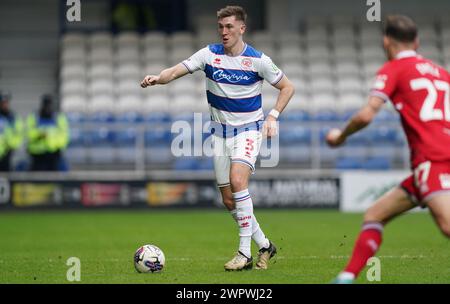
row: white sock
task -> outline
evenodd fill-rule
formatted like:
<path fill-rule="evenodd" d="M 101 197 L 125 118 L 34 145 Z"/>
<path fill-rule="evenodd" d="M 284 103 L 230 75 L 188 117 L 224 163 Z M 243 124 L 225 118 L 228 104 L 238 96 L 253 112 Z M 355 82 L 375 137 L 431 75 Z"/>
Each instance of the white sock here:
<path fill-rule="evenodd" d="M 259 249 L 264 248 L 268 248 L 270 245 L 269 241 L 261 229 L 254 214 L 253 213 L 252 222 L 252 238 L 255 242 L 257 245 Z M 237 211 L 238 210 L 234 209 L 230 211 L 230 213 L 234 220 L 237 222 Z"/>
<path fill-rule="evenodd" d="M 264 248 L 268 248 L 270 245 L 269 241 L 261 229 L 258 222 L 257 222 L 256 218 L 253 213 L 252 229 L 253 230 L 252 237 L 252 238 L 255 242 L 257 245 L 259 249 Z"/>
<path fill-rule="evenodd" d="M 235 202 L 236 208 L 236 217 L 239 228 L 240 243 L 239 244 L 239 251 L 247 257 L 251 257 L 251 244 L 253 216 L 253 206 L 248 189 L 246 189 L 232 194 Z"/>
<path fill-rule="evenodd" d="M 353 273 L 344 271 L 338 274 L 338 278 L 344 280 L 353 280 L 355 279 L 355 275 Z"/>

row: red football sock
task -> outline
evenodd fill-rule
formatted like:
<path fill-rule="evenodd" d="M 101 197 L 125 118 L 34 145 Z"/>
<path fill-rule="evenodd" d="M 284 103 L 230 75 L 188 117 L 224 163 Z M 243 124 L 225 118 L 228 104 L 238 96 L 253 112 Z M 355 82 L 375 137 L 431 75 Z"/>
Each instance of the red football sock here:
<path fill-rule="evenodd" d="M 362 230 L 355 244 L 352 256 L 349 262 L 344 271 L 352 273 L 357 277 L 360 272 L 366 265 L 368 259 L 375 255 L 382 241 L 382 237 L 383 225 L 377 222 L 368 222 L 363 224 Z"/>

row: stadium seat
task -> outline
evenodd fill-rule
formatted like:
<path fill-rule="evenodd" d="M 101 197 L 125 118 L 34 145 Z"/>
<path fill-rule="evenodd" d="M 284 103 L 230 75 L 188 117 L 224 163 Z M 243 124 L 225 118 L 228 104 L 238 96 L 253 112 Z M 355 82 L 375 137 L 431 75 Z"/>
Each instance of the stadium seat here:
<path fill-rule="evenodd" d="M 81 47 L 85 47 L 86 43 L 86 37 L 83 33 L 71 32 L 64 35 L 63 36 L 61 40 L 61 46 L 63 49 L 67 49 Z"/>
<path fill-rule="evenodd" d="M 295 63 L 302 62 L 304 58 L 303 57 L 303 52 L 299 45 L 290 45 L 282 49 L 280 49 L 279 58 L 282 64 L 287 65 L 293 63 Z"/>
<path fill-rule="evenodd" d="M 62 62 L 65 64 L 74 63 L 78 63 L 78 64 L 82 63 L 84 64 L 86 57 L 86 50 L 82 47 L 70 47 L 72 48 L 67 48 L 62 50 L 62 56 L 61 54 Z"/>
<path fill-rule="evenodd" d="M 122 95 L 120 96 L 116 105 L 116 111 L 120 113 L 129 113 L 127 112 L 136 113 L 141 112 L 142 108 L 142 100 L 140 95 L 130 94 L 126 94 L 128 95 Z"/>
<path fill-rule="evenodd" d="M 82 79 L 70 79 L 72 80 L 64 81 L 62 82 L 60 90 L 61 95 L 81 95 L 86 93 L 86 82 Z"/>
<path fill-rule="evenodd" d="M 86 111 L 87 109 L 86 99 L 84 96 L 80 95 L 67 95 L 69 96 L 64 96 L 62 97 L 61 106 L 62 110 L 67 113 L 82 113 Z"/>
<path fill-rule="evenodd" d="M 140 37 L 138 33 L 129 31 L 124 31 L 126 32 L 120 32 L 115 38 L 115 42 L 118 49 L 123 48 L 133 47 L 134 48 L 139 48 L 140 44 Z"/>
<path fill-rule="evenodd" d="M 115 159 L 116 155 L 116 150 L 114 149 L 115 137 L 115 133 L 106 127 L 101 127 L 89 131 L 89 138 L 88 159 L 90 163 L 96 164 L 100 164 L 113 163 Z"/>
<path fill-rule="evenodd" d="M 145 131 L 145 143 L 147 147 L 154 146 L 170 146 L 172 137 L 170 130 L 168 130 L 162 127 L 155 127 L 153 128 Z"/>
<path fill-rule="evenodd" d="M 89 93 L 94 96 L 97 95 L 108 94 L 108 95 L 114 92 L 115 88 L 112 79 L 104 78 L 95 78 L 89 85 Z"/>
<path fill-rule="evenodd" d="M 318 122 L 334 122 L 338 120 L 339 120 L 339 116 L 337 112 L 330 110 L 323 109 L 318 111 L 312 115 L 311 119 Z"/>
<path fill-rule="evenodd" d="M 350 157 L 339 157 L 336 161 L 335 168 L 339 170 L 348 170 L 361 169 L 363 166 L 364 161 L 360 158 Z"/>
<path fill-rule="evenodd" d="M 301 126 L 285 125 L 281 125 L 279 134 L 280 138 L 280 144 L 287 146 L 296 144 L 300 144 L 309 145 L 312 139 L 312 133 L 311 129 Z"/>
<path fill-rule="evenodd" d="M 288 110 L 280 116 L 279 121 L 280 119 L 280 123 L 289 122 L 306 122 L 311 120 L 311 116 L 308 112 L 300 110 Z"/>
<path fill-rule="evenodd" d="M 69 64 L 62 65 L 61 70 L 61 74 L 60 74 L 62 82 L 63 81 L 69 81 L 72 79 L 78 79 L 83 80 L 86 76 L 86 69 L 84 65 L 77 64 L 73 63 L 69 63 Z"/>
<path fill-rule="evenodd" d="M 111 47 L 105 46 L 99 46 L 97 47 L 93 47 L 90 52 L 88 58 L 90 63 L 92 64 L 96 64 L 105 63 L 112 64 L 114 57 L 113 50 Z"/>
<path fill-rule="evenodd" d="M 135 154 L 138 152 L 142 153 L 144 147 L 141 147 L 142 149 L 137 148 L 136 145 L 139 135 L 138 130 L 134 127 L 130 127 L 116 131 L 115 142 L 115 148 L 117 152 L 117 160 L 121 163 L 133 163 L 137 160 L 135 158 L 140 156 Z"/>
<path fill-rule="evenodd" d="M 145 62 L 149 62 L 151 64 L 156 64 L 154 63 L 160 64 L 163 66 L 163 70 L 166 66 L 168 60 L 168 56 L 166 48 L 159 46 L 154 46 L 145 49 L 143 55 Z M 157 69 L 159 70 L 155 70 L 155 73 L 162 70 L 162 69 Z"/>
<path fill-rule="evenodd" d="M 369 137 L 370 141 L 374 142 L 377 145 L 394 145 L 397 141 L 397 131 L 395 128 L 380 126 L 378 127 L 373 129 L 368 132 Z"/>
<path fill-rule="evenodd" d="M 79 112 L 66 112 L 65 114 L 68 120 L 70 126 L 83 124 L 82 123 L 85 121 L 85 116 L 83 113 Z"/>
<path fill-rule="evenodd" d="M 143 119 L 146 124 L 158 124 L 167 123 L 171 122 L 171 118 L 169 114 L 166 112 L 151 112 L 144 115 Z"/>
<path fill-rule="evenodd" d="M 115 103 L 114 99 L 112 95 L 102 94 L 97 95 L 93 96 L 90 102 L 88 110 L 90 112 L 95 114 L 97 112 L 108 113 L 112 114 L 115 110 Z"/>
<path fill-rule="evenodd" d="M 212 157 L 205 157 L 203 158 L 202 158 L 198 161 L 197 168 L 195 169 L 200 170 L 206 170 L 210 171 L 214 170 L 214 162 Z"/>
<path fill-rule="evenodd" d="M 167 37 L 165 33 L 163 32 L 155 31 L 151 31 L 144 34 L 142 38 L 141 36 L 141 41 L 145 49 L 150 49 L 156 46 L 160 47 L 165 49 L 167 45 Z"/>
<path fill-rule="evenodd" d="M 301 42 L 301 36 L 299 32 L 291 31 L 292 32 L 286 31 L 281 31 L 278 36 L 274 38 L 279 40 L 278 41 L 278 42 L 280 49 L 284 49 L 289 47 L 292 46 L 300 46 Z"/>
<path fill-rule="evenodd" d="M 109 32 L 95 32 L 90 35 L 88 39 L 89 45 L 91 49 L 102 48 L 107 48 L 112 49 L 113 47 L 113 38 L 111 33 Z"/>
<path fill-rule="evenodd" d="M 391 169 L 391 165 L 390 160 L 388 157 L 380 156 L 376 156 L 378 157 L 373 157 L 368 159 L 364 161 L 362 165 L 362 169 L 371 170 L 386 170 Z"/>
<path fill-rule="evenodd" d="M 199 163 L 197 159 L 193 157 L 179 157 L 181 158 L 176 158 L 174 163 L 173 165 L 173 169 L 177 171 L 192 170 L 198 170 L 199 166 Z"/>
<path fill-rule="evenodd" d="M 88 74 L 90 78 L 91 82 L 97 82 L 101 80 L 112 81 L 114 73 L 113 72 L 113 68 L 112 64 L 104 62 L 99 62 L 101 63 L 93 63 L 88 71 Z"/>

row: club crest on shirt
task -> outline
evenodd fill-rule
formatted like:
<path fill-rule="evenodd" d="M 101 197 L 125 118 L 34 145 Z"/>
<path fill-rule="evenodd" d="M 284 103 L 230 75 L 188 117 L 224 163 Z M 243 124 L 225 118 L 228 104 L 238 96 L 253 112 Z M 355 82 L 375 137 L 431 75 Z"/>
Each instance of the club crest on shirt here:
<path fill-rule="evenodd" d="M 244 58 L 243 60 L 242 58 L 241 65 L 245 68 L 251 68 L 253 64 L 252 60 L 249 58 Z"/>
<path fill-rule="evenodd" d="M 387 80 L 388 76 L 384 74 L 379 74 L 381 75 L 377 75 L 373 83 L 373 89 L 377 90 L 381 90 L 385 88 L 385 84 Z"/>
<path fill-rule="evenodd" d="M 440 182 L 443 189 L 450 189 L 450 174 L 440 174 L 439 177 Z"/>

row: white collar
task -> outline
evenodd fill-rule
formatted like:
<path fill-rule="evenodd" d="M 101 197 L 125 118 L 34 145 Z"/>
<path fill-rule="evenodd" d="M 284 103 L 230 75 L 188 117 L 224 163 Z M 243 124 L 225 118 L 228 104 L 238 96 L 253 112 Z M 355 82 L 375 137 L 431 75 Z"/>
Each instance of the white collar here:
<path fill-rule="evenodd" d="M 417 55 L 416 51 L 412 50 L 406 50 L 399 52 L 395 57 L 395 59 L 401 59 L 410 57 L 414 57 L 417 56 Z"/>

